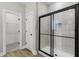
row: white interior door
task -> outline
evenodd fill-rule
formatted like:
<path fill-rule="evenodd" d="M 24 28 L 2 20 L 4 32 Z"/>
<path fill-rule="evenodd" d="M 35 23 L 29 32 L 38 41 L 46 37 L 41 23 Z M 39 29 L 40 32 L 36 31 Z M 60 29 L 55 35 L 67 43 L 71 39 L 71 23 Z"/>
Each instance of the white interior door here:
<path fill-rule="evenodd" d="M 13 14 L 7 13 L 6 16 L 6 35 L 7 33 L 6 38 L 7 36 L 6 44 L 11 44 L 15 42 L 18 42 L 19 40 L 19 31 L 18 33 L 19 28 L 19 24 L 18 17 L 17 16 Z"/>
<path fill-rule="evenodd" d="M 21 14 L 14 12 L 9 10 L 3 9 L 3 55 L 8 51 L 12 51 L 18 48 L 22 48 L 22 21 Z"/>
<path fill-rule="evenodd" d="M 18 16 L 14 14 L 10 13 L 6 13 L 6 47 L 7 51 L 9 51 L 14 49 L 18 47 L 19 47 L 20 35 L 20 20 Z"/>

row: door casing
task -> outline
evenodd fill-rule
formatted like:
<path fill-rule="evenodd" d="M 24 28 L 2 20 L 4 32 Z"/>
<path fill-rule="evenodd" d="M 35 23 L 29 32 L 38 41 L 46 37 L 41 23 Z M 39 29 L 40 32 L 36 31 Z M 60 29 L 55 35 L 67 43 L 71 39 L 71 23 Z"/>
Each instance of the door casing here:
<path fill-rule="evenodd" d="M 3 25 L 2 23 L 3 27 L 3 55 L 6 54 L 6 28 L 5 24 L 6 26 L 5 20 L 6 22 L 6 13 L 9 13 L 17 15 L 20 19 L 20 26 L 19 24 L 20 28 L 20 37 L 19 35 L 20 38 L 19 43 L 20 41 L 19 49 L 22 49 L 22 18 L 21 13 L 18 13 L 7 9 L 3 9 L 3 14 L 2 12 L 3 16 L 2 19 L 3 17 L 2 21 Z"/>

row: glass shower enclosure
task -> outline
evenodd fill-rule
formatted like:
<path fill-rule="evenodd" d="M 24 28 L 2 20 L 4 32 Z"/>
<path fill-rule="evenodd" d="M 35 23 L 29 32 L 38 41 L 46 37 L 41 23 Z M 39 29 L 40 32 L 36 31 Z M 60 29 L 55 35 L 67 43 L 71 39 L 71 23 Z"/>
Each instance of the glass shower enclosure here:
<path fill-rule="evenodd" d="M 78 9 L 78 4 L 77 4 L 75 5 L 74 5 L 61 9 L 57 11 L 46 14 L 39 17 L 39 51 L 40 51 L 45 54 L 49 56 L 58 57 L 75 57 L 76 56 L 77 58 L 78 54 L 78 13 L 79 7 Z"/>

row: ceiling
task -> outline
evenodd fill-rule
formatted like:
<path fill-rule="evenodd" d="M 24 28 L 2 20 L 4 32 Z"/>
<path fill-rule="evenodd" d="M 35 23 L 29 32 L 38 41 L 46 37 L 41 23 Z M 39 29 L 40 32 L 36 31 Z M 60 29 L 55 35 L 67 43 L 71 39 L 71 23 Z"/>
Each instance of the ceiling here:
<path fill-rule="evenodd" d="M 43 3 L 48 6 L 55 3 L 56 2 L 40 2 Z M 20 2 L 25 5 L 26 5 L 27 2 Z M 38 3 L 39 3 L 39 2 L 38 1 Z"/>
<path fill-rule="evenodd" d="M 42 2 L 45 4 L 49 6 L 50 5 L 56 3 L 54 2 Z"/>

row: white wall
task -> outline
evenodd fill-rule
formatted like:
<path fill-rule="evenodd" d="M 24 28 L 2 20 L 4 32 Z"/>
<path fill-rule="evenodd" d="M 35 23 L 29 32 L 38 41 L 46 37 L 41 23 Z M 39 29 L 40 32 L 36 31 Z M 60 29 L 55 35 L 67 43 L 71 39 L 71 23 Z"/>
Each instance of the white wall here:
<path fill-rule="evenodd" d="M 49 7 L 49 12 L 51 12 L 64 8 L 75 4 L 79 2 L 55 2 L 55 3 L 49 6 L 48 9 Z"/>
<path fill-rule="evenodd" d="M 26 40 L 27 44 L 26 47 L 30 50 L 31 50 L 34 55 L 34 51 L 36 50 L 36 28 L 35 30 L 36 22 L 36 3 L 34 2 L 29 2 L 27 3 L 26 4 L 26 20 L 27 18 L 26 25 L 26 32 L 27 30 L 26 35 Z M 30 35 L 31 33 L 32 35 L 33 36 Z"/>
<path fill-rule="evenodd" d="M 44 15 L 44 14 L 48 13 L 48 9 L 47 5 L 43 4 L 45 3 L 39 2 L 38 3 L 38 16 Z"/>
<path fill-rule="evenodd" d="M 26 19 L 27 19 L 26 23 L 28 20 L 31 20 L 32 21 L 31 25 L 28 26 L 26 25 L 27 26 L 26 29 L 30 26 L 32 26 L 33 25 L 33 28 L 31 27 L 31 30 L 33 35 L 30 40 L 30 34 L 27 39 L 27 35 L 26 35 L 26 42 L 27 42 L 27 45 L 26 44 L 27 48 L 29 48 L 33 52 L 33 50 L 35 50 L 38 49 L 38 39 L 39 39 L 38 33 L 39 34 L 39 31 L 38 30 L 39 30 L 39 16 L 44 14 L 47 13 L 48 10 L 47 9 L 46 5 L 42 3 L 36 3 L 36 2 L 28 2 L 28 3 L 26 3 Z M 29 40 L 31 41 L 29 42 Z M 30 13 L 32 13 L 30 14 Z M 27 32 L 26 33 L 27 34 Z M 34 49 L 32 50 L 32 49 Z M 28 38 L 29 38 L 29 39 Z"/>
<path fill-rule="evenodd" d="M 25 6 L 23 4 L 16 2 L 0 2 L 0 47 L 3 47 L 2 46 L 2 40 L 3 42 L 2 33 L 3 29 L 2 28 L 2 10 L 4 9 L 8 9 L 13 11 L 18 12 L 22 14 L 23 24 L 23 28 L 22 26 L 23 30 L 23 46 L 25 43 L 25 34 L 24 27 L 25 29 L 24 25 L 25 26 L 24 24 L 25 20 L 24 22 L 25 16 L 24 18 L 25 14 Z M 0 48 L 0 49 L 1 49 L 2 48 Z"/>

